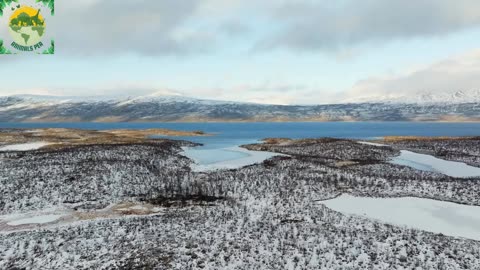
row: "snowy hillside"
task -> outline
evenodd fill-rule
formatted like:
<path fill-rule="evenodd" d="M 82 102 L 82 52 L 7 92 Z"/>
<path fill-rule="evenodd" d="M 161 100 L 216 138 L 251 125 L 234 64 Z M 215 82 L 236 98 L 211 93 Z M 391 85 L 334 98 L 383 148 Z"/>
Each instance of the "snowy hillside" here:
<path fill-rule="evenodd" d="M 0 122 L 21 122 L 25 121 L 50 122 L 67 122 L 90 121 L 113 122 L 146 121 L 159 121 L 166 122 L 170 121 L 183 122 L 212 121 L 383 121 L 480 121 L 480 94 L 477 90 L 474 95 L 461 92 L 457 92 L 449 96 L 422 95 L 409 99 L 399 97 L 386 100 L 382 98 L 377 101 L 373 100 L 361 103 L 355 102 L 340 104 L 302 106 L 298 105 L 273 105 L 197 99 L 176 95 L 157 95 L 134 97 L 113 97 L 109 96 L 85 97 L 32 96 L 28 95 L 0 97 Z"/>
<path fill-rule="evenodd" d="M 446 103 L 451 104 L 474 103 L 480 103 L 480 90 L 475 90 L 465 91 L 459 90 L 461 91 L 434 92 L 436 91 L 425 91 L 414 94 L 398 94 L 376 95 L 366 95 L 359 97 L 348 99 L 347 98 L 346 102 L 354 103 L 375 102 L 393 103 L 428 104 L 444 104 Z"/>

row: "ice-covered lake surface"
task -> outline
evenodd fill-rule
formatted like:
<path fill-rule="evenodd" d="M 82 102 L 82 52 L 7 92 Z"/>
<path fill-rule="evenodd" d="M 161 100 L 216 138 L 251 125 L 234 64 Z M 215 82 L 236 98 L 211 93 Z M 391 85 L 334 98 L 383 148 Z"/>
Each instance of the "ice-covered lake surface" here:
<path fill-rule="evenodd" d="M 410 151 L 402 150 L 400 156 L 393 158 L 390 162 L 394 164 L 402 165 L 412 167 L 419 170 L 438 172 L 449 176 L 462 178 L 475 177 L 480 177 L 480 168 L 470 166 L 464 163 L 445 160 L 441 159 L 428 155 L 416 153 Z"/>
<path fill-rule="evenodd" d="M 375 146 L 382 147 L 387 146 L 389 145 L 377 143 L 371 142 L 362 141 L 358 141 L 357 143 L 366 145 Z"/>
<path fill-rule="evenodd" d="M 213 149 L 209 148 L 199 147 L 183 147 L 183 154 L 188 157 L 197 162 L 199 162 L 205 165 L 209 165 L 225 161 L 240 159 L 250 156 L 243 151 L 239 151 L 239 147 L 232 147 Z"/>
<path fill-rule="evenodd" d="M 30 224 L 41 224 L 50 223 L 55 221 L 61 218 L 64 215 L 58 214 L 47 214 L 43 215 L 40 215 L 23 218 L 17 219 L 7 222 L 7 225 L 14 226 Z"/>
<path fill-rule="evenodd" d="M 195 171 L 206 171 L 224 169 L 234 169 L 262 162 L 265 160 L 275 156 L 279 156 L 281 154 L 276 153 L 257 151 L 252 151 L 239 147 L 227 147 L 229 148 L 213 149 L 206 149 L 184 148 L 183 154 L 195 161 L 196 164 L 191 168 Z"/>
<path fill-rule="evenodd" d="M 434 200 L 408 197 L 404 198 L 377 198 L 355 197 L 348 195 L 343 195 L 334 199 L 320 202 L 331 209 L 346 214 L 362 216 L 395 225 L 405 226 L 431 232 L 452 236 L 480 240 L 480 207 L 474 206 L 470 206 Z"/>
<path fill-rule="evenodd" d="M 25 151 L 36 150 L 48 145 L 50 144 L 47 142 L 33 142 L 31 143 L 17 144 L 1 146 L 0 149 L 0 151 Z"/>

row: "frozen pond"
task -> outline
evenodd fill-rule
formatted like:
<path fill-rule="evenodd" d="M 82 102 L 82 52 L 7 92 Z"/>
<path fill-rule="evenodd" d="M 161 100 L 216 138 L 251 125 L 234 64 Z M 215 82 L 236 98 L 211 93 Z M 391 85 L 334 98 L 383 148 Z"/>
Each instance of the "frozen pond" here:
<path fill-rule="evenodd" d="M 427 199 L 415 198 L 408 197 L 404 198 L 367 198 L 355 197 L 348 195 L 342 195 L 340 197 L 327 201 L 321 203 L 333 210 L 347 214 L 358 215 L 378 220 L 390 224 L 404 226 L 451 236 L 480 240 L 480 207 L 464 205 Z"/>
<path fill-rule="evenodd" d="M 234 169 L 262 162 L 274 156 L 279 156 L 282 154 L 268 152 L 256 151 L 252 151 L 236 146 L 235 147 L 231 147 L 216 149 L 208 149 L 184 148 L 183 154 L 196 162 L 192 169 L 195 171 L 206 171 L 224 169 Z"/>
<path fill-rule="evenodd" d="M 250 155 L 242 151 L 238 151 L 238 149 L 232 147 L 228 148 L 210 149 L 206 149 L 199 147 L 194 147 L 192 148 L 184 148 L 184 155 L 199 163 L 204 165 L 208 165 L 224 161 L 227 161 L 244 158 Z"/>
<path fill-rule="evenodd" d="M 441 159 L 428 155 L 415 153 L 413 152 L 402 150 L 401 155 L 392 159 L 390 163 L 412 167 L 420 170 L 438 172 L 449 176 L 456 177 L 464 178 L 471 177 L 480 177 L 480 168 L 470 166 L 464 163 L 445 160 Z"/>
<path fill-rule="evenodd" d="M 375 146 L 381 147 L 388 146 L 388 145 L 378 143 L 363 141 L 358 141 L 357 143 L 366 145 Z"/>
<path fill-rule="evenodd" d="M 25 151 L 36 150 L 48 145 L 50 144 L 46 142 L 33 142 L 31 143 L 17 144 L 2 146 L 0 146 L 0 151 Z"/>
<path fill-rule="evenodd" d="M 29 224 L 41 224 L 53 222 L 61 218 L 64 215 L 47 214 L 49 215 L 35 216 L 11 221 L 7 223 L 7 225 L 14 226 Z"/>

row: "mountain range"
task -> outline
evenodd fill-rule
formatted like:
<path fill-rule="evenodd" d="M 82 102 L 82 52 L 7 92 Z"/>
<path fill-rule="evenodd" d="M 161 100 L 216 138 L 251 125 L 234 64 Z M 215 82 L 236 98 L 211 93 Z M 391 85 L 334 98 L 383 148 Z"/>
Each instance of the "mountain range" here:
<path fill-rule="evenodd" d="M 370 100 L 360 100 L 337 104 L 315 105 L 275 105 L 199 99 L 181 96 L 151 96 L 129 97 L 75 97 L 20 95 L 0 97 L 0 122 L 155 122 L 219 122 L 290 121 L 450 121 L 480 121 L 480 91 L 477 91 L 478 96 L 472 96 L 459 91 L 450 96 L 438 96 L 425 94 L 406 99 L 399 98 L 395 99 L 382 98 Z"/>
<path fill-rule="evenodd" d="M 474 103 L 480 103 L 480 90 L 459 90 L 457 91 L 426 91 L 405 93 L 405 91 L 398 93 L 389 93 L 367 94 L 363 96 L 343 100 L 347 103 L 361 103 L 365 102 L 370 103 L 374 102 L 387 103 L 397 103 L 420 104 L 451 104 Z"/>

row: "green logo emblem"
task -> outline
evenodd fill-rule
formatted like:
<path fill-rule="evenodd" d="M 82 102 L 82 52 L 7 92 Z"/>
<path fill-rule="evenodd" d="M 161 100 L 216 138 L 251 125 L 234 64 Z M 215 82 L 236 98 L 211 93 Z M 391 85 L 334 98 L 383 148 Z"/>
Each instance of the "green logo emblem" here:
<path fill-rule="evenodd" d="M 48 54 L 54 54 L 54 42 L 52 38 L 49 45 L 45 40 L 48 32 L 47 21 L 42 10 L 49 11 L 44 13 L 52 18 L 54 11 L 54 0 L 37 0 L 35 6 L 18 4 L 18 0 L 0 0 L 0 16 L 6 17 L 8 13 L 7 31 L 2 30 L 0 33 L 0 54 L 16 54 L 25 53 Z M 4 36 L 6 31 L 10 34 L 8 38 Z"/>

